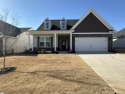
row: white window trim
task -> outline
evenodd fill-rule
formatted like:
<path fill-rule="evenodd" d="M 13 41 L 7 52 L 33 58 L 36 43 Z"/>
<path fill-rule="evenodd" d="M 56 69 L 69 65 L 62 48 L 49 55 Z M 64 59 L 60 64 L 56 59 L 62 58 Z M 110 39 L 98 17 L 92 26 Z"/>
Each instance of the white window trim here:
<path fill-rule="evenodd" d="M 44 46 L 46 48 L 50 48 L 51 46 L 51 36 L 40 36 L 39 39 L 39 47 L 41 47 L 43 46 L 40 46 L 40 42 L 43 42 L 45 43 Z M 50 39 L 50 41 L 45 41 L 47 40 L 41 41 L 40 40 L 40 38 L 44 38 L 42 37 L 46 38 L 49 37 Z M 50 42 L 50 47 L 46 47 L 46 43 L 46 42 Z"/>
<path fill-rule="evenodd" d="M 45 29 L 47 29 L 51 28 L 50 27 L 50 26 L 49 22 L 45 22 Z M 47 24 L 48 24 L 48 28 L 47 28 Z"/>
<path fill-rule="evenodd" d="M 60 21 L 60 26 L 61 30 L 66 30 L 67 28 L 67 21 Z M 64 22 L 65 23 L 65 27 L 64 29 L 62 25 L 63 25 Z"/>
<path fill-rule="evenodd" d="M 51 28 L 51 22 L 47 17 L 44 22 L 44 30 L 50 30 Z M 46 23 L 50 24 L 49 25 L 49 28 L 46 28 Z"/>

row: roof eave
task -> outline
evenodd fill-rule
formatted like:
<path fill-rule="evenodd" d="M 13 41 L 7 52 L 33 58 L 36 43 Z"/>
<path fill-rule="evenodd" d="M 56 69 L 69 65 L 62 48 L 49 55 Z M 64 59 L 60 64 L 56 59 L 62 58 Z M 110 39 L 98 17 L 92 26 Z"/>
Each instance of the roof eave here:
<path fill-rule="evenodd" d="M 75 31 L 73 30 L 56 30 L 44 31 L 37 31 L 33 30 L 31 31 L 32 30 L 28 31 L 27 32 L 32 35 L 37 34 L 56 34 L 54 33 L 59 34 L 69 34 Z"/>

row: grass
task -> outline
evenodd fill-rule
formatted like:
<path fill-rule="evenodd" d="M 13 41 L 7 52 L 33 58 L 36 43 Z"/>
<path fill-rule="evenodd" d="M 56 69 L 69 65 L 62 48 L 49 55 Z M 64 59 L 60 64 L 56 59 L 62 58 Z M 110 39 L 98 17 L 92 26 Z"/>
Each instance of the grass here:
<path fill-rule="evenodd" d="M 0 91 L 4 92 L 6 94 L 113 94 L 115 93 L 104 81 L 77 55 L 69 54 L 41 54 L 39 55 L 29 55 L 22 56 L 24 55 L 12 56 L 8 56 L 6 65 L 9 67 L 11 66 L 13 67 L 17 67 L 16 71 L 7 74 L 1 75 L 0 76 Z M 2 62 L 3 58 L 0 58 L 0 67 L 2 67 Z"/>

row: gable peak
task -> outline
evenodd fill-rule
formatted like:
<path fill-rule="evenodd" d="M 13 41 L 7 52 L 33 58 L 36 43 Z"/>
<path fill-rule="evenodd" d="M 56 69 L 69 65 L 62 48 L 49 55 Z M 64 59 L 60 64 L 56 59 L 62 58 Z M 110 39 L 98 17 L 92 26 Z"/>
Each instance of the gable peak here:
<path fill-rule="evenodd" d="M 50 21 L 50 19 L 48 17 L 44 20 L 46 21 Z"/>

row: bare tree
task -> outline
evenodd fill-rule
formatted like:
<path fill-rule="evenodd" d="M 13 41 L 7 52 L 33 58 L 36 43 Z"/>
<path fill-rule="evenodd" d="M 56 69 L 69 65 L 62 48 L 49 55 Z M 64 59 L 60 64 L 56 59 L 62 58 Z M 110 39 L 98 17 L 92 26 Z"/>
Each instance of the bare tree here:
<path fill-rule="evenodd" d="M 5 69 L 6 65 L 5 66 L 6 60 L 6 56 L 9 50 L 11 50 L 12 47 L 17 40 L 15 37 L 15 36 L 19 31 L 17 30 L 16 30 L 18 25 L 20 24 L 19 17 L 14 11 L 8 9 L 4 9 L 2 13 L 0 15 L 0 20 L 1 22 L 0 27 L 0 31 L 2 35 L 3 41 L 3 48 L 1 50 L 4 57 L 3 64 L 3 69 Z M 11 37 L 15 38 L 15 40 L 10 44 L 12 45 L 7 45 L 11 43 L 9 43 L 10 38 Z M 14 33 L 15 35 L 13 35 Z"/>

